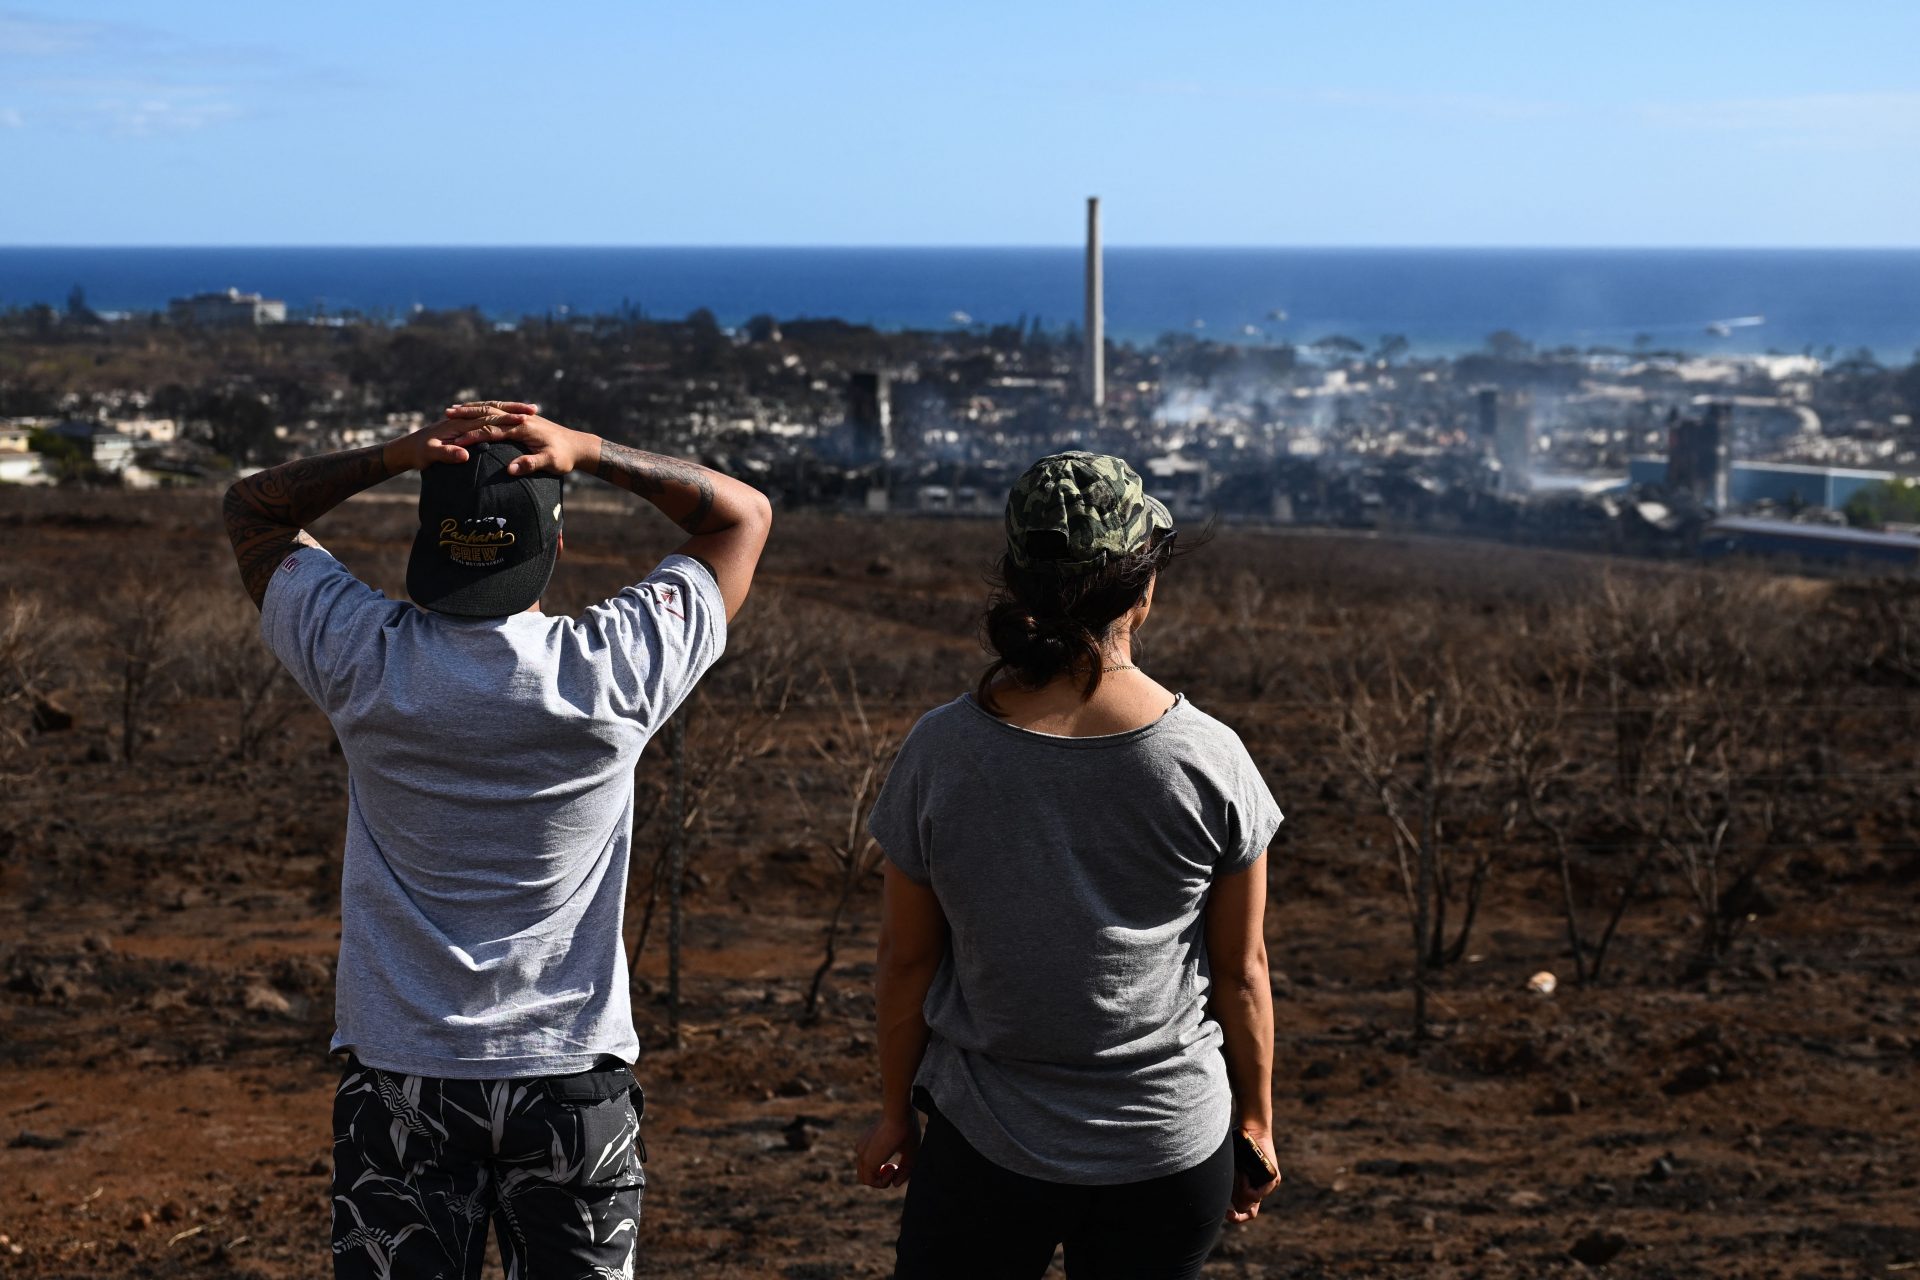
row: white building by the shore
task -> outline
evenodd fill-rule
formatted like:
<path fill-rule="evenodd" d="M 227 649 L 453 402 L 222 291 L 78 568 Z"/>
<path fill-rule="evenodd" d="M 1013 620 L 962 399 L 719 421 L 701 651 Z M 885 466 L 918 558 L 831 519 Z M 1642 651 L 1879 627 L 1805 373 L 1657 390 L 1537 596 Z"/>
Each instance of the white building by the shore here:
<path fill-rule="evenodd" d="M 258 293 L 244 293 L 230 286 L 226 291 L 206 293 L 170 300 L 169 317 L 173 323 L 209 327 L 243 327 L 285 323 L 288 316 L 284 300 L 267 299 Z"/>

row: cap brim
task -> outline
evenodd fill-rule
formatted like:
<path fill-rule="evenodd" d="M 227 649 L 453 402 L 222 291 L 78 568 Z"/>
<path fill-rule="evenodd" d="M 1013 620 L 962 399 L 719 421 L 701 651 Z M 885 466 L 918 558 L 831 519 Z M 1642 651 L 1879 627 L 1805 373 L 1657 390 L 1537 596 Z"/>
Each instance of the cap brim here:
<path fill-rule="evenodd" d="M 1175 526 L 1169 510 L 1161 500 L 1150 495 L 1143 495 L 1146 508 L 1150 516 L 1151 531 L 1156 534 L 1172 531 Z"/>
<path fill-rule="evenodd" d="M 417 605 L 440 613 L 469 617 L 502 617 L 522 612 L 539 600 L 552 576 L 559 552 L 558 539 L 536 556 L 498 569 L 478 570 L 448 563 L 439 554 L 436 534 L 424 528 L 417 533 L 410 556 L 406 582 L 409 595 Z"/>

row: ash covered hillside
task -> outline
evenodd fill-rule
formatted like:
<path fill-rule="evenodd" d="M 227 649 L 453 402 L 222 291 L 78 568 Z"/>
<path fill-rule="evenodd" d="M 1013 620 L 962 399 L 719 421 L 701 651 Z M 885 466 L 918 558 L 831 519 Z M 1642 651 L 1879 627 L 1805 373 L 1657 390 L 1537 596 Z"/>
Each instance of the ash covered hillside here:
<path fill-rule="evenodd" d="M 1230 530 L 1168 574 L 1143 641 L 1143 664 L 1241 732 L 1288 815 L 1274 849 L 1270 939 L 1278 1020 L 1276 1117 L 1286 1181 L 1271 1212 L 1225 1236 L 1208 1275 L 1383 1274 L 1573 1275 L 1588 1267 L 1677 1275 L 1862 1274 L 1920 1259 L 1913 1179 L 1920 953 L 1910 924 L 1920 886 L 1920 803 L 1913 790 L 1920 597 L 1903 581 L 1809 579 L 1462 541 L 1317 531 Z M 324 1276 L 330 1009 L 345 766 L 322 719 L 263 662 L 209 491 L 157 492 L 0 490 L 0 771 L 0 1175 L 9 1273 Z M 844 838 L 865 774 L 925 709 L 970 685 L 984 661 L 973 638 L 998 522 L 786 514 L 725 661 L 686 711 L 678 999 L 670 978 L 672 777 L 664 735 L 643 760 L 626 943 L 636 954 L 651 1159 L 640 1262 L 645 1275 L 885 1275 L 898 1202 L 857 1187 L 847 1152 L 870 1117 L 876 1087 L 869 987 L 878 894 L 871 847 Z M 610 500 L 576 506 L 552 603 L 572 611 L 617 589 L 671 547 L 671 531 Z M 397 593 L 413 513 L 374 494 L 346 503 L 314 532 L 368 581 Z M 851 882 L 834 963 L 822 970 L 830 917 Z"/>

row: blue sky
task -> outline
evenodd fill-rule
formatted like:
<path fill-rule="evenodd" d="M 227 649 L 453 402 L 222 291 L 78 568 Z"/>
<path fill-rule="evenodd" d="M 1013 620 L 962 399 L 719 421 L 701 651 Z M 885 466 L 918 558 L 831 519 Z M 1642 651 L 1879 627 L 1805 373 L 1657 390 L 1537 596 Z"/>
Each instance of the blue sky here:
<path fill-rule="evenodd" d="M 45 0 L 27 9 L 0 6 L 0 244 L 1059 244 L 1077 239 L 1084 195 L 1104 196 L 1110 243 L 1152 245 L 1920 245 L 1920 4 L 1905 0 L 1826 5 L 1698 0 L 1577 5 L 1426 0 L 1297 3 L 809 2 L 363 2 Z"/>

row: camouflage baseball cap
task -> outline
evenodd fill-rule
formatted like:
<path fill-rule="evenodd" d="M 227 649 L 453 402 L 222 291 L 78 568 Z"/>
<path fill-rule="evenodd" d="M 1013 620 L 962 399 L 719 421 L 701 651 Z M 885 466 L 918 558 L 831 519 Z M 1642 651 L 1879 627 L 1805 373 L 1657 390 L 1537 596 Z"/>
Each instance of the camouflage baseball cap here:
<path fill-rule="evenodd" d="M 1128 555 L 1147 546 L 1155 534 L 1173 530 L 1172 517 L 1163 503 L 1146 494 L 1139 475 L 1119 457 L 1074 450 L 1046 457 L 1034 464 L 1013 485 L 1006 508 L 1006 527 L 1009 556 L 1020 569 L 1069 575 L 1097 570 L 1112 556 Z"/>

